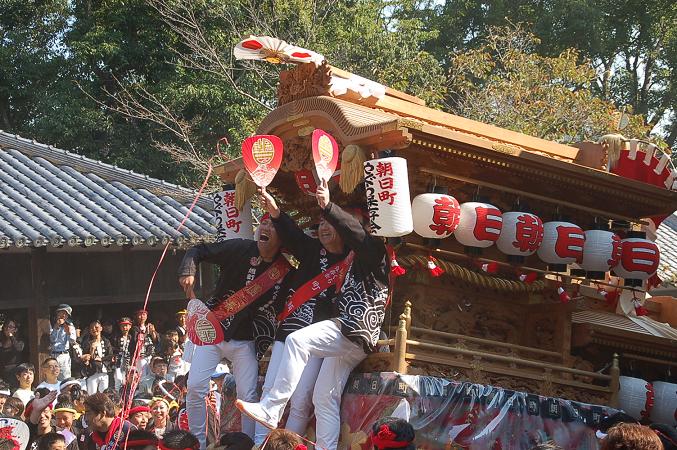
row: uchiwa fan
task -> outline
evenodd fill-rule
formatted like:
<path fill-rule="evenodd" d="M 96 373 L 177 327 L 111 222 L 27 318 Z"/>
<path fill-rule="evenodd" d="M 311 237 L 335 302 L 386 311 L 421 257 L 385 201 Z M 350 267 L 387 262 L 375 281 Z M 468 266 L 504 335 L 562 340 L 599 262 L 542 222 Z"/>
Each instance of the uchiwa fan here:
<path fill-rule="evenodd" d="M 324 60 L 324 56 L 315 52 L 299 47 L 290 44 L 283 40 L 267 36 L 251 36 L 237 44 L 234 49 L 234 56 L 239 60 L 247 59 L 250 60 L 263 60 L 274 64 L 287 63 L 313 63 L 320 65 Z"/>

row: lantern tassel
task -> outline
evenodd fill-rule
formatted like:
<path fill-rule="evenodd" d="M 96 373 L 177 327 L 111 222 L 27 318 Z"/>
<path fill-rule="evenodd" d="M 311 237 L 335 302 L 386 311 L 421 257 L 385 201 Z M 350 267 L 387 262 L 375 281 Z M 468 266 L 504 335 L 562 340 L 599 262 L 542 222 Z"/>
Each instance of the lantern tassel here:
<path fill-rule="evenodd" d="M 559 299 L 562 304 L 566 304 L 570 302 L 571 298 L 564 288 L 560 285 L 557 290 L 558 295 Z"/>
<path fill-rule="evenodd" d="M 656 272 L 648 279 L 647 284 L 647 290 L 650 290 L 654 288 L 659 287 L 662 283 L 662 281 Z"/>
<path fill-rule="evenodd" d="M 607 152 L 607 171 L 611 172 L 610 171 L 614 168 L 615 164 L 620 158 L 623 142 L 625 139 L 623 135 L 617 134 L 609 134 L 602 137 L 599 142 L 602 146 L 606 148 Z"/>
<path fill-rule="evenodd" d="M 638 300 L 633 300 L 634 308 L 635 306 L 635 311 L 637 316 L 647 316 L 649 313 L 648 309 Z"/>
<path fill-rule="evenodd" d="M 242 210 L 247 201 L 253 197 L 257 191 L 257 185 L 249 178 L 245 169 L 241 169 L 237 174 L 235 178 L 235 203 L 238 210 Z"/>
<path fill-rule="evenodd" d="M 618 297 L 618 290 L 608 291 L 602 288 L 600 288 L 599 290 L 598 288 L 598 293 L 603 297 L 607 305 L 612 306 L 616 304 Z"/>
<path fill-rule="evenodd" d="M 390 263 L 391 267 L 391 275 L 395 277 L 398 277 L 406 274 L 406 269 L 399 265 L 397 261 L 396 256 L 394 249 L 393 248 L 391 255 Z"/>
<path fill-rule="evenodd" d="M 440 268 L 437 264 L 438 261 L 433 256 L 429 256 L 427 264 L 427 266 L 432 277 L 437 277 L 441 276 L 444 272 L 444 270 Z"/>
<path fill-rule="evenodd" d="M 495 262 L 476 262 L 477 267 L 483 271 L 490 274 L 496 273 L 498 270 L 498 264 Z"/>
<path fill-rule="evenodd" d="M 356 145 L 347 145 L 341 153 L 341 172 L 339 182 L 339 186 L 344 193 L 352 193 L 364 177 L 364 163 L 366 160 L 366 156 L 362 148 Z"/>
<path fill-rule="evenodd" d="M 527 284 L 530 284 L 537 280 L 538 275 L 534 272 L 526 272 L 528 273 L 523 273 L 519 275 L 519 280 Z"/>

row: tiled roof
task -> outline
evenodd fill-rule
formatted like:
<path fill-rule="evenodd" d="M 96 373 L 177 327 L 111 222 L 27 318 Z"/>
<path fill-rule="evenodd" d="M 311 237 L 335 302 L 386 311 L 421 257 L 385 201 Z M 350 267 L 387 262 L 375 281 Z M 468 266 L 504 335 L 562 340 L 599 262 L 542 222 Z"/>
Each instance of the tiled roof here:
<path fill-rule="evenodd" d="M 673 285 L 677 284 L 677 214 L 672 214 L 665 219 L 658 228 L 656 241 L 660 248 L 661 252 L 661 260 L 658 272 L 659 275 L 665 285 Z"/>
<path fill-rule="evenodd" d="M 180 232 L 175 231 L 197 192 L 185 188 L 0 131 L 0 248 L 20 247 L 63 246 L 155 245 L 169 242 L 183 246 L 193 242 L 211 238 L 215 231 L 211 223 L 211 201 L 203 195 Z"/>

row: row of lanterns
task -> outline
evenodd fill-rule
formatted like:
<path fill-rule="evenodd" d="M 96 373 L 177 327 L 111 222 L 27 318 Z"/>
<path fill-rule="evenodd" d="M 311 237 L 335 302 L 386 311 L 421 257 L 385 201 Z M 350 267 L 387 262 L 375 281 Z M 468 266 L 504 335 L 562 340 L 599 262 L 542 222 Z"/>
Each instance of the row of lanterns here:
<path fill-rule="evenodd" d="M 637 420 L 649 419 L 656 423 L 662 423 L 671 426 L 677 426 L 677 384 L 660 381 L 655 381 L 651 383 L 642 379 L 620 375 L 619 380 L 620 384 L 619 389 L 619 407 L 628 414 Z"/>
<path fill-rule="evenodd" d="M 612 232 L 604 229 L 584 230 L 572 223 L 561 221 L 542 222 L 540 218 L 532 213 L 519 211 L 503 212 L 489 203 L 474 201 L 460 204 L 453 196 L 441 193 L 427 193 L 416 196 L 410 203 L 406 160 L 398 157 L 392 157 L 365 161 L 365 186 L 372 234 L 387 237 L 401 237 L 414 231 L 423 238 L 442 239 L 452 236 L 471 253 L 476 253 L 495 244 L 512 262 L 522 263 L 525 257 L 535 254 L 548 265 L 548 270 L 564 272 L 569 264 L 579 264 L 589 279 L 603 279 L 606 272 L 612 269 L 616 275 L 623 278 L 625 286 L 639 286 L 657 271 L 660 258 L 659 247 L 639 232 L 630 232 L 624 240 Z"/>

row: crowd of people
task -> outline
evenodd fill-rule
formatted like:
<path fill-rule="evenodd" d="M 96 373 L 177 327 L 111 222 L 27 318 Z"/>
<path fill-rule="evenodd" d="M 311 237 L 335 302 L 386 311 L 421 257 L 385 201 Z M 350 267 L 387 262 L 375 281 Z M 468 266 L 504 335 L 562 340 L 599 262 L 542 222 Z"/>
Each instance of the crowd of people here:
<path fill-rule="evenodd" d="M 200 450 L 221 448 L 238 449 L 301 450 L 312 444 L 316 449 L 335 450 L 339 441 L 341 396 L 351 371 L 371 352 L 376 351 L 389 299 L 390 255 L 383 240 L 367 232 L 368 218 L 361 208 L 343 208 L 332 202 L 326 182 L 321 183 L 316 194 L 320 214 L 315 237 L 303 231 L 264 188 L 259 193 L 267 213 L 260 221 L 255 240 L 236 239 L 195 246 L 187 251 L 179 269 L 178 280 L 190 300 L 187 309 L 176 312 L 176 326 L 161 333 L 149 320 L 145 309 L 118 320 L 116 330 L 96 320 L 79 333 L 72 321 L 73 309 L 68 305 L 58 305 L 49 336 L 49 356 L 41 362 L 36 386 L 36 368 L 21 360 L 24 344 L 15 336 L 19 323 L 6 319 L 0 336 L 0 356 L 4 380 L 0 387 L 0 406 L 11 433 L 0 434 L 0 449 L 63 450 L 116 450 L 126 448 Z M 371 442 L 376 450 L 396 449 L 415 450 L 413 427 L 403 418 L 385 418 L 372 425 Z M 608 430 L 602 442 L 605 449 L 664 449 L 657 433 L 646 428 L 628 430 L 619 425 Z M 223 433 L 217 424 L 227 404 L 223 400 L 227 377 L 234 382 L 237 408 L 242 412 L 241 431 Z M 204 301 L 194 299 L 195 277 L 199 264 L 217 264 L 221 271 L 213 293 Z M 260 395 L 257 386 L 260 359 L 267 351 L 270 355 Z M 310 416 L 315 415 L 315 443 L 304 437 Z"/>

